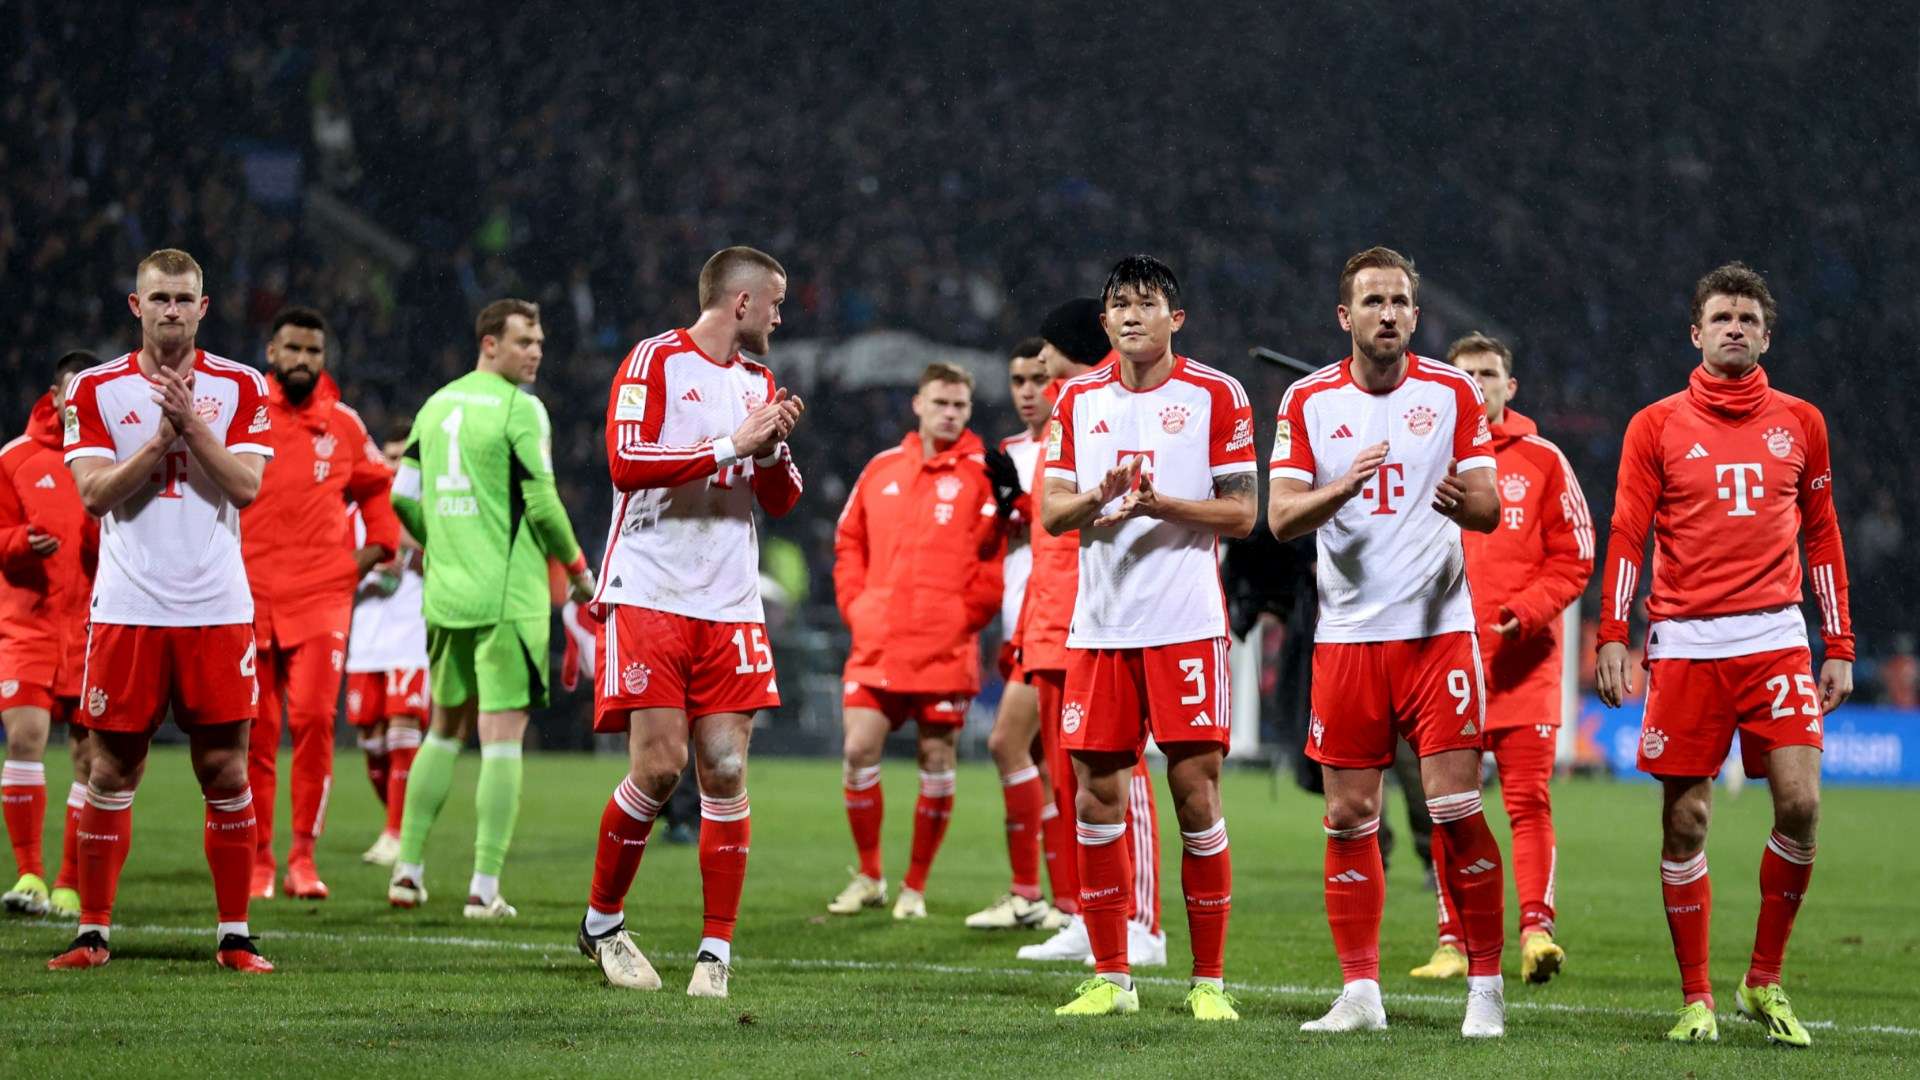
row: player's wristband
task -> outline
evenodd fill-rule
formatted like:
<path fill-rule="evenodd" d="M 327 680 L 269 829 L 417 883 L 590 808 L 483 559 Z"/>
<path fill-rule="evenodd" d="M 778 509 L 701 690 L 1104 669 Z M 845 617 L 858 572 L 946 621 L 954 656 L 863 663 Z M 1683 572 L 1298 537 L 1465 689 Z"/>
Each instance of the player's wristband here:
<path fill-rule="evenodd" d="M 736 462 L 739 456 L 734 443 L 729 435 L 715 439 L 711 444 L 715 457 L 716 468 L 724 468 Z"/>
<path fill-rule="evenodd" d="M 764 467 L 774 465 L 780 458 L 785 445 L 784 441 L 776 444 L 763 456 L 755 456 L 754 463 Z"/>
<path fill-rule="evenodd" d="M 566 565 L 565 569 L 571 575 L 576 576 L 586 571 L 588 567 L 588 562 L 583 551 L 570 563 Z"/>

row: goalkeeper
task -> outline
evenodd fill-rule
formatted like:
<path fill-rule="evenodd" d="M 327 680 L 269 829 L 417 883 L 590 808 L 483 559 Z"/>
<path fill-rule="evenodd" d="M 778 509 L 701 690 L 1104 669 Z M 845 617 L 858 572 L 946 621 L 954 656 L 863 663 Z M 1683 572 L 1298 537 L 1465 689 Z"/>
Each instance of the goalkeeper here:
<path fill-rule="evenodd" d="M 475 370 L 437 390 L 418 411 L 393 488 L 394 510 L 424 548 L 424 613 L 427 626 L 432 706 L 431 731 L 415 757 L 407 789 L 399 852 L 387 896 L 392 905 L 409 909 L 425 902 L 424 854 L 427 838 L 447 798 L 459 749 L 477 723 L 482 760 L 475 800 L 477 821 L 473 870 L 464 913 L 468 918 L 505 918 L 517 913 L 500 895 L 499 878 L 517 817 L 522 781 L 521 743 L 531 708 L 548 704 L 549 611 L 548 557 L 568 568 L 575 599 L 585 600 L 594 592 L 594 581 L 559 499 L 553 478 L 548 414 L 539 399 L 521 390 L 533 382 L 541 361 L 543 336 L 537 304 L 506 298 L 484 307 L 475 322 L 480 351 Z"/>

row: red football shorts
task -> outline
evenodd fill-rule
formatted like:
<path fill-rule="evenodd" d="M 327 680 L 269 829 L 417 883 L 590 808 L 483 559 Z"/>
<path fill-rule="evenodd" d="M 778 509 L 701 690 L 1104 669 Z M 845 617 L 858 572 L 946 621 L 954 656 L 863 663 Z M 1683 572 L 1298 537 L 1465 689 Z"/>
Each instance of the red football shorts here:
<path fill-rule="evenodd" d="M 1142 752 L 1150 733 L 1155 743 L 1206 742 L 1227 746 L 1230 734 L 1230 703 L 1227 641 L 1224 637 L 1156 646 L 1112 649 L 1068 649 L 1068 665 L 1061 711 L 1062 742 L 1068 751 Z"/>
<path fill-rule="evenodd" d="M 0 679 L 0 711 L 22 708 L 37 708 L 57 713 L 54 696 L 50 685 L 9 677 Z"/>
<path fill-rule="evenodd" d="M 1385 768 L 1393 762 L 1397 739 L 1403 736 L 1421 757 L 1459 749 L 1479 750 L 1485 723 L 1485 694 L 1476 638 L 1472 632 L 1456 632 L 1420 639 L 1359 643 L 1316 643 L 1313 656 L 1308 758 L 1337 769 Z"/>
<path fill-rule="evenodd" d="M 971 695 L 962 695 L 895 692 L 861 685 L 855 682 L 844 682 L 843 687 L 843 710 L 857 708 L 878 711 L 885 715 L 891 729 L 897 730 L 910 721 L 923 725 L 957 727 L 964 724 L 971 700 Z"/>
<path fill-rule="evenodd" d="M 423 667 L 376 672 L 348 673 L 346 677 L 346 697 L 348 722 L 355 727 L 366 727 L 392 718 L 410 717 L 424 722 L 428 718 L 429 700 L 428 670 Z"/>
<path fill-rule="evenodd" d="M 1734 733 L 1739 732 L 1743 764 L 1749 777 L 1765 777 L 1768 752 L 1783 746 L 1823 747 L 1823 725 L 1818 685 L 1811 672 L 1811 657 L 1808 648 L 1799 647 L 1718 659 L 1661 659 L 1649 661 L 1650 672 L 1637 767 L 1647 774 L 1678 777 L 1716 777 L 1728 755 Z"/>
<path fill-rule="evenodd" d="M 596 681 L 594 730 L 601 733 L 628 731 L 630 712 L 641 709 L 668 708 L 682 710 L 692 719 L 720 713 L 751 713 L 780 704 L 773 658 L 762 623 L 718 622 L 625 605 L 613 605 L 596 633 L 597 655 L 601 660 L 600 676 Z"/>
<path fill-rule="evenodd" d="M 260 699 L 256 671 L 256 641 L 251 623 L 203 627 L 184 627 L 93 624 L 89 633 L 80 708 L 75 718 L 86 728 L 125 733 L 152 732 L 158 728 L 171 704 L 177 726 L 212 725 L 255 720 Z"/>

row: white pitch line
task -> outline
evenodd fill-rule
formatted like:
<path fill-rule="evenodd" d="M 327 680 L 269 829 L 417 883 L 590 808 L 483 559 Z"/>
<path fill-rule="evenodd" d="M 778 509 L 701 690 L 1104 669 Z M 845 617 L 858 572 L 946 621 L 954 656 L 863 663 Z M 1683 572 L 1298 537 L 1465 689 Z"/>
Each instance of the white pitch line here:
<path fill-rule="evenodd" d="M 391 944 L 566 955 L 575 950 L 555 944 L 456 936 L 368 935 L 289 930 L 263 930 L 255 935 L 264 940 L 297 940 L 349 944 Z M 980 977 L 1035 977 L 1071 975 L 1073 969 L 1063 966 L 1043 968 L 996 968 L 928 963 L 768 957 L 749 960 L 750 966 L 859 971 L 886 971 Z M 1509 999 L 1508 1010 L 1645 1018 L 1666 1017 L 1667 1010 L 1622 1008 Z M 1283 984 L 1273 985 L 1234 983 L 1233 990 L 1277 997 L 1332 999 L 1340 991 L 1336 988 Z M 1802 1021 L 1807 1028 L 1920 1038 L 1920 1029 L 1880 1024 L 1843 1026 L 1831 1021 Z M 116 925 L 115 930 L 136 933 L 195 936 L 208 934 L 205 927 L 194 928 L 152 925 Z M 1459 1004 L 1464 997 L 1425 993 L 1393 993 L 1389 1000 L 1430 1004 Z M 1163 976 L 1135 976 L 1138 983 L 1185 988 L 1188 980 Z M 1722 1013 L 1721 1019 L 1736 1020 L 1735 1013 Z"/>

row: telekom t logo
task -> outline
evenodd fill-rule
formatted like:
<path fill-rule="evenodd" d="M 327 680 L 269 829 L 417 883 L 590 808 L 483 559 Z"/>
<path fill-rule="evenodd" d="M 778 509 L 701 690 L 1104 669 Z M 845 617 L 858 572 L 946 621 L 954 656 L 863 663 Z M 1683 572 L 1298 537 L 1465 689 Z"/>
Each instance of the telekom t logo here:
<path fill-rule="evenodd" d="M 1715 465 L 1716 497 L 1723 500 L 1732 499 L 1735 507 L 1728 511 L 1728 516 L 1755 516 L 1757 512 L 1749 505 L 1749 499 L 1757 499 L 1763 496 L 1764 489 L 1760 482 L 1763 477 L 1762 463 L 1731 463 Z"/>
<path fill-rule="evenodd" d="M 1403 498 L 1406 493 L 1402 480 L 1404 472 L 1404 464 L 1388 462 L 1381 465 L 1375 477 L 1360 491 L 1363 497 L 1377 501 L 1377 507 L 1370 514 L 1375 515 L 1396 514 L 1390 503 L 1390 498 Z"/>
<path fill-rule="evenodd" d="M 1506 527 L 1510 530 L 1519 530 L 1523 527 L 1525 511 L 1523 507 L 1503 507 L 1502 514 Z"/>

